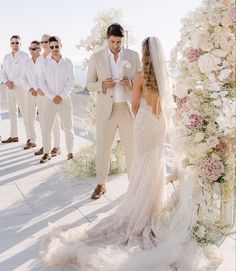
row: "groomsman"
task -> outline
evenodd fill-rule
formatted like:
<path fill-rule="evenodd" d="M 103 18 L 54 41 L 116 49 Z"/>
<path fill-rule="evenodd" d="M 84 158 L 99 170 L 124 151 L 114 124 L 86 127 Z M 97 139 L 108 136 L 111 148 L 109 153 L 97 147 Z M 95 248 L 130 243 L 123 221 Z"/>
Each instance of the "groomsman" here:
<path fill-rule="evenodd" d="M 38 41 L 32 41 L 28 49 L 29 49 L 31 56 L 31 58 L 26 61 L 25 65 L 25 69 L 23 77 L 23 83 L 26 90 L 27 91 L 26 96 L 26 105 L 28 121 L 29 137 L 29 138 L 26 145 L 23 149 L 30 149 L 36 147 L 36 137 L 35 124 L 36 112 L 38 105 L 38 98 L 37 89 L 35 85 L 36 63 L 36 61 L 40 55 L 41 48 L 40 47 L 40 42 Z"/>
<path fill-rule="evenodd" d="M 44 154 L 39 163 L 44 163 L 51 159 L 50 150 L 51 152 L 51 136 L 54 122 L 57 114 L 59 114 L 60 119 L 62 123 L 65 133 L 66 145 L 68 154 L 66 159 L 71 160 L 73 157 L 73 153 L 74 137 L 73 128 L 72 105 L 70 94 L 74 87 L 74 77 L 73 66 L 71 60 L 62 56 L 61 52 L 62 44 L 60 38 L 55 36 L 49 37 L 49 43 L 51 54 L 45 61 L 42 67 L 42 71 L 39 78 L 39 83 L 40 89 L 44 92 L 46 96 L 45 105 L 45 112 L 44 116 L 45 120 L 44 133 Z"/>
<path fill-rule="evenodd" d="M 17 142 L 19 141 L 18 134 L 18 125 L 17 118 L 18 106 L 23 117 L 24 124 L 27 136 L 27 139 L 29 139 L 28 127 L 25 102 L 25 97 L 26 95 L 25 90 L 22 84 L 22 76 L 24 68 L 25 63 L 28 58 L 28 55 L 20 50 L 21 43 L 20 40 L 20 36 L 14 34 L 10 39 L 10 44 L 12 51 L 4 57 L 2 74 L 2 78 L 7 90 L 8 103 L 10 122 L 10 137 L 7 139 L 2 141 L 2 143 L 6 143 Z"/>
<path fill-rule="evenodd" d="M 41 129 L 42 143 L 44 139 L 43 133 L 44 135 L 44 107 L 46 98 L 45 97 L 45 93 L 40 89 L 39 84 L 39 77 L 42 69 L 43 63 L 44 63 L 46 59 L 50 57 L 50 53 L 49 42 L 50 35 L 46 34 L 43 34 L 41 38 L 41 48 L 43 49 L 43 53 L 37 60 L 36 64 L 37 68 L 35 80 L 38 96 L 38 104 L 39 120 Z M 54 157 L 60 154 L 61 153 L 60 148 L 60 130 L 61 130 L 59 117 L 57 113 L 53 128 L 54 146 L 51 152 L 52 157 Z M 43 155 L 44 151 L 43 147 L 34 153 L 36 155 Z"/>
<path fill-rule="evenodd" d="M 107 34 L 108 46 L 93 54 L 90 59 L 87 80 L 87 87 L 89 91 L 97 92 L 96 111 L 96 127 L 97 145 L 96 168 L 98 183 L 91 197 L 93 199 L 98 199 L 106 192 L 105 183 L 108 176 L 112 144 L 114 140 L 117 129 L 119 129 L 120 136 L 124 147 L 126 159 L 126 167 L 128 175 L 130 174 L 131 163 L 132 159 L 132 140 L 133 118 L 130 108 L 130 103 L 133 87 L 133 82 L 136 72 L 140 70 L 140 60 L 137 52 L 123 48 L 123 44 L 124 30 L 122 26 L 118 24 L 111 24 L 107 30 Z"/>

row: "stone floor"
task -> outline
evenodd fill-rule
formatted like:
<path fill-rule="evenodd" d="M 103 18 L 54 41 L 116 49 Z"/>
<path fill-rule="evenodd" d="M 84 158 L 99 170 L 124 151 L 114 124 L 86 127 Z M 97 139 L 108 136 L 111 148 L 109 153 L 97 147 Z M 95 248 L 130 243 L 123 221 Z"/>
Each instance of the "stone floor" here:
<path fill-rule="evenodd" d="M 115 206 L 119 202 L 121 195 L 127 190 L 127 180 L 126 175 L 111 177 L 107 185 L 107 193 L 95 202 L 90 199 L 91 193 L 95 185 L 95 179 L 80 180 L 67 177 L 61 173 L 61 166 L 66 163 L 66 155 L 63 131 L 62 134 L 62 152 L 60 156 L 54 158 L 45 164 L 39 164 L 39 157 L 33 155 L 34 150 L 22 150 L 26 139 L 24 135 L 22 120 L 20 119 L 20 143 L 4 144 L 0 143 L 0 271 L 50 271 L 41 262 L 38 255 L 39 245 L 39 240 L 44 233 L 48 223 L 52 223 L 56 222 L 60 224 L 74 223 L 79 224 L 92 221 L 102 213 Z M 224 261 L 218 271 L 231 271 L 235 270 L 235 259 L 234 255 L 235 247 L 235 234 L 228 235 L 221 245 L 220 250 L 224 257 Z M 5 114 L 1 121 L 1 134 L 2 138 L 8 137 L 9 127 L 9 121 Z M 77 134 L 75 141 L 75 147 L 77 151 L 88 142 L 85 138 L 79 137 Z M 39 134 L 39 127 L 37 123 L 37 129 Z M 39 147 L 41 146 L 39 138 Z"/>

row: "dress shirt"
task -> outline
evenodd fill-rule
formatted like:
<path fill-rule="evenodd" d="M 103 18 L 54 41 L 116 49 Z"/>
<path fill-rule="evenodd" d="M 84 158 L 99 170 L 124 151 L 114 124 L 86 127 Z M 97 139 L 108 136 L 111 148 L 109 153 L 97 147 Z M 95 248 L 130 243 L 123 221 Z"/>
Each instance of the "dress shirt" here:
<path fill-rule="evenodd" d="M 123 79 L 124 74 L 123 57 L 123 51 L 122 47 L 119 53 L 118 54 L 118 58 L 116 63 L 114 59 L 114 54 L 111 52 L 109 48 L 108 47 L 109 62 L 112 78 L 113 79 L 117 80 L 116 84 L 114 88 L 114 101 L 115 103 L 124 102 L 127 100 L 124 89 L 120 82 L 119 81 Z"/>
<path fill-rule="evenodd" d="M 46 59 L 43 63 L 42 68 L 42 72 L 39 77 L 39 83 L 40 89 L 45 92 L 46 97 L 47 97 L 52 100 L 55 96 L 59 96 L 63 99 L 64 99 L 68 96 L 69 96 L 74 87 L 74 78 L 73 65 L 71 61 L 67 58 L 61 57 L 60 61 L 57 63 L 50 55 L 50 57 Z"/>
<path fill-rule="evenodd" d="M 27 59 L 29 59 L 29 57 L 25 52 L 19 51 L 13 55 L 13 53 L 8 54 L 4 57 L 2 75 L 2 79 L 5 84 L 7 81 L 11 81 L 15 84 L 18 85 L 22 85 L 22 79 L 24 70 L 24 66 Z"/>
<path fill-rule="evenodd" d="M 23 78 L 23 84 L 27 91 L 31 88 L 35 88 L 33 89 L 37 90 L 35 83 L 36 69 L 36 62 L 35 64 L 32 58 L 31 58 L 27 60 L 25 64 Z"/>
<path fill-rule="evenodd" d="M 35 85 L 36 89 L 37 89 L 41 88 L 39 86 L 39 78 L 41 75 L 43 71 L 43 66 L 45 61 L 51 57 L 51 54 L 48 54 L 45 58 L 45 55 L 43 54 L 37 58 L 36 63 L 35 81 Z"/>

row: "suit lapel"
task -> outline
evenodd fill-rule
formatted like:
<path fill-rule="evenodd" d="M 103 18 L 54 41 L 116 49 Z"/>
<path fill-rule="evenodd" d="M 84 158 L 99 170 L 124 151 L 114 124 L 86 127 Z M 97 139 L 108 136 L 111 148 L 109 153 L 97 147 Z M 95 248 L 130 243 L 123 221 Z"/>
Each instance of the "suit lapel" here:
<path fill-rule="evenodd" d="M 102 58 L 103 62 L 102 60 L 103 65 L 105 78 L 110 78 L 112 77 L 111 74 L 108 55 L 108 50 L 107 46 L 106 46 L 103 51 L 102 54 Z"/>

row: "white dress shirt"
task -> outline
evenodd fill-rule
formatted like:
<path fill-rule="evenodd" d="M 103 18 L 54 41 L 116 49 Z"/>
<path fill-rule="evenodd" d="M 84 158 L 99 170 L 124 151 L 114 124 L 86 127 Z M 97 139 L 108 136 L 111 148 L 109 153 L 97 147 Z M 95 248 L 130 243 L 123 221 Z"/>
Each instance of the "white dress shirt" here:
<path fill-rule="evenodd" d="M 67 58 L 61 57 L 60 61 L 57 63 L 51 56 L 45 60 L 42 66 L 42 72 L 39 77 L 39 85 L 41 90 L 45 92 L 46 97 L 47 97 L 52 100 L 53 100 L 55 96 L 59 96 L 63 99 L 64 99 L 68 96 L 69 96 L 74 87 L 74 76 L 73 65 L 71 61 Z"/>
<path fill-rule="evenodd" d="M 36 69 L 36 62 L 35 64 L 32 58 L 29 59 L 28 58 L 25 64 L 23 78 L 23 85 L 26 89 L 27 91 L 31 88 L 35 88 L 33 89 L 37 90 L 35 83 Z"/>
<path fill-rule="evenodd" d="M 36 89 L 37 89 L 41 88 L 39 86 L 39 78 L 41 75 L 43 71 L 43 67 L 44 63 L 46 60 L 47 59 L 51 57 L 51 54 L 48 54 L 45 58 L 45 55 L 43 54 L 37 58 L 36 63 L 35 81 L 35 85 Z"/>
<path fill-rule="evenodd" d="M 24 70 L 24 66 L 26 61 L 29 57 L 25 52 L 19 51 L 13 55 L 13 53 L 8 54 L 4 57 L 2 75 L 2 79 L 5 84 L 7 81 L 11 81 L 16 85 L 22 85 L 22 79 Z"/>
<path fill-rule="evenodd" d="M 109 48 L 108 49 L 109 62 L 110 66 L 111 74 L 113 80 L 117 81 L 115 86 L 114 89 L 114 101 L 115 103 L 124 102 L 128 99 L 127 98 L 123 87 L 119 81 L 123 79 L 124 74 L 123 57 L 123 51 L 122 47 L 119 53 L 118 54 L 118 58 L 116 63 L 114 59 L 114 54 L 111 52 Z"/>

